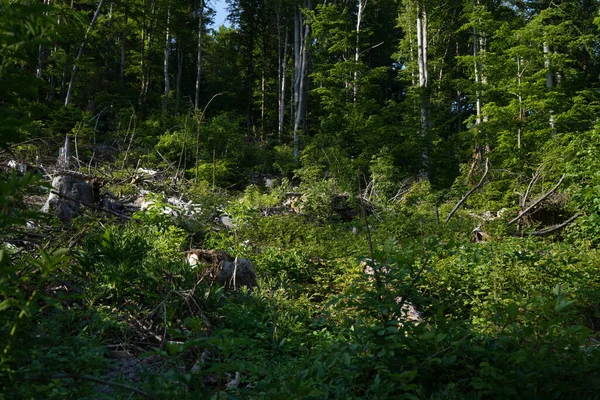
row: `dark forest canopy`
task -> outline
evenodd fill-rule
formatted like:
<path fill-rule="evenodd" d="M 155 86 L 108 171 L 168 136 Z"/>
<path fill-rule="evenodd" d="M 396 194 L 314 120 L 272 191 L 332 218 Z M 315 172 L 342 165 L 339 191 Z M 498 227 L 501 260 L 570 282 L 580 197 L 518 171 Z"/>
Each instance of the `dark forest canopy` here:
<path fill-rule="evenodd" d="M 240 0 L 227 2 L 232 27 L 213 27 L 213 5 L 204 1 L 99 1 L 49 1 L 43 15 L 55 23 L 45 42 L 21 54 L 12 72 L 23 79 L 39 79 L 39 91 L 35 96 L 21 97 L 19 110 L 38 122 L 30 137 L 58 138 L 75 131 L 80 123 L 93 118 L 93 136 L 80 144 L 117 142 L 122 148 L 131 117 L 135 117 L 137 133 L 132 143 L 134 150 L 152 154 L 154 163 L 179 162 L 181 150 L 195 140 L 193 124 L 202 123 L 200 159 L 209 162 L 214 157 L 229 160 L 244 170 L 290 174 L 301 165 L 317 164 L 332 173 L 341 166 L 326 165 L 323 153 L 354 160 L 353 167 L 366 174 L 375 157 L 390 156 L 398 177 L 428 176 L 434 188 L 450 187 L 464 165 L 489 157 L 493 165 L 518 171 L 540 164 L 539 150 L 565 133 L 585 132 L 595 126 L 599 79 L 597 1 L 472 1 L 453 2 L 376 0 L 317 2 Z M 187 169 L 195 162 L 192 150 L 184 162 Z M 166 159 L 156 158 L 154 150 L 159 150 Z"/>

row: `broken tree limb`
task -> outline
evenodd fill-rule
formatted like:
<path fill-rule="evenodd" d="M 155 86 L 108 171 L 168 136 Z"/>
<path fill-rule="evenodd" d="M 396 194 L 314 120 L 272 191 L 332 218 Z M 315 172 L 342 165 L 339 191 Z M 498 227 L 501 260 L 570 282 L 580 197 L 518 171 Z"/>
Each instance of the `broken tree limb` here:
<path fill-rule="evenodd" d="M 533 175 L 531 180 L 528 186 L 526 191 L 521 200 L 521 208 L 525 208 L 528 196 L 531 191 L 531 190 L 538 180 L 541 175 L 542 170 L 545 165 L 546 164 L 541 164 Z"/>
<path fill-rule="evenodd" d="M 540 203 L 557 190 L 557 189 L 565 178 L 565 174 L 563 174 L 555 186 L 549 191 L 536 200 L 529 206 L 525 209 L 519 213 L 519 215 L 510 221 L 509 220 L 509 225 L 514 223 L 518 221 Z"/>
<path fill-rule="evenodd" d="M 490 164 L 489 159 L 490 158 L 486 158 L 485 166 L 485 170 L 483 175 L 480 180 L 479 183 L 466 193 L 460 201 L 459 201 L 448 215 L 445 221 L 447 223 L 455 213 L 458 209 L 470 195 L 482 185 L 489 171 Z"/>
<path fill-rule="evenodd" d="M 531 236 L 541 236 L 554 232 L 563 228 L 567 226 L 582 215 L 581 213 L 578 213 L 566 220 L 565 222 L 558 224 L 530 233 Z"/>

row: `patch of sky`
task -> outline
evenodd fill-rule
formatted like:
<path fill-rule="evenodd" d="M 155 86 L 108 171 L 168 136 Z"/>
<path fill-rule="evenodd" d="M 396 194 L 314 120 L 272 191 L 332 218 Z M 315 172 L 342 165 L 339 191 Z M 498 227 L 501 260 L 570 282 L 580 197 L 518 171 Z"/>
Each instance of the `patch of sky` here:
<path fill-rule="evenodd" d="M 211 0 L 208 4 L 214 9 L 215 13 L 212 26 L 213 28 L 217 29 L 221 26 L 230 27 L 231 23 L 227 18 L 229 13 L 227 9 L 228 6 L 225 0 Z"/>

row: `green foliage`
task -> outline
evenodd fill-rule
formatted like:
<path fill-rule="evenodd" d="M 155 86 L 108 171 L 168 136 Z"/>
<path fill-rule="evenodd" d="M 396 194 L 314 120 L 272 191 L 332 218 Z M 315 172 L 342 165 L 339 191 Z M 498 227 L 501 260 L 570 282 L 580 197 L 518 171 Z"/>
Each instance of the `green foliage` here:
<path fill-rule="evenodd" d="M 0 5 L 0 98 L 4 104 L 0 109 L 0 143 L 3 147 L 8 143 L 17 141 L 25 127 L 24 120 L 26 116 L 21 114 L 15 107 L 20 97 L 33 97 L 37 94 L 37 90 L 41 83 L 24 74 L 21 67 L 31 60 L 32 53 L 36 49 L 38 44 L 45 44 L 54 22 L 45 14 L 51 9 L 43 4 L 27 5 L 5 0 L 1 0 Z"/>

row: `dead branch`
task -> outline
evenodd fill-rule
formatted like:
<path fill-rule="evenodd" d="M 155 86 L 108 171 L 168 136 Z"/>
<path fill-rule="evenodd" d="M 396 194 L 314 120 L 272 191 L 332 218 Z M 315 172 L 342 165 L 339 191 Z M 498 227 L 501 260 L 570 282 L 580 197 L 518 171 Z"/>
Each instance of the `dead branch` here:
<path fill-rule="evenodd" d="M 526 191 L 521 200 L 521 208 L 525 208 L 526 202 L 529 194 L 534 185 L 536 184 L 539 179 L 541 175 L 542 170 L 545 164 L 541 164 L 533 175 L 531 180 L 528 186 Z"/>
<path fill-rule="evenodd" d="M 79 204 L 94 210 L 108 213 L 118 217 L 122 219 L 128 220 L 132 219 L 130 217 L 110 210 L 94 206 L 80 201 L 69 196 L 67 196 L 55 190 L 51 190 L 51 193 L 57 195 L 57 196 L 66 200 L 72 201 Z"/>
<path fill-rule="evenodd" d="M 548 192 L 544 194 L 525 209 L 516 217 L 513 220 L 509 221 L 509 225 L 514 223 L 518 221 L 530 211 L 549 196 L 556 191 L 564 179 L 566 175 L 564 174 L 563 174 L 556 185 L 549 191 Z"/>
<path fill-rule="evenodd" d="M 530 233 L 530 235 L 535 236 L 542 236 L 553 232 L 561 229 L 567 226 L 582 215 L 581 213 L 577 213 L 564 222 L 559 224 L 558 224 Z"/>
<path fill-rule="evenodd" d="M 460 201 L 459 201 L 448 215 L 445 221 L 447 223 L 455 213 L 458 209 L 470 195 L 482 185 L 489 171 L 490 164 L 489 159 L 490 158 L 486 158 L 485 165 L 485 169 L 484 173 L 479 182 L 479 183 L 466 193 Z"/>

